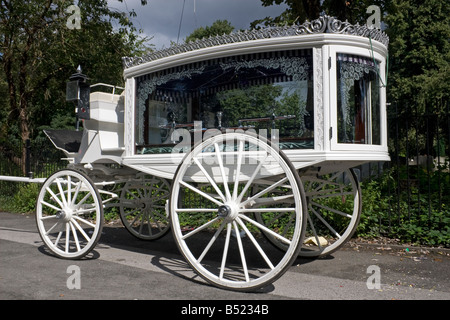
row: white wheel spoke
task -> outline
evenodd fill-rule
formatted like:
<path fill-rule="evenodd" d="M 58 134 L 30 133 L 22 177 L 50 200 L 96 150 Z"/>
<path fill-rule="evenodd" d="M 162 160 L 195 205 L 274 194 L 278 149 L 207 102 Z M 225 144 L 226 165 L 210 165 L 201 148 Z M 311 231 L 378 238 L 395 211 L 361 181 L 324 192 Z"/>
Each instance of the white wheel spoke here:
<path fill-rule="evenodd" d="M 242 201 L 241 206 L 244 206 L 250 202 L 262 196 L 263 195 L 279 186 L 288 180 L 288 177 L 285 177 L 272 185 L 259 192 L 255 195 L 247 199 L 243 202 Z"/>
<path fill-rule="evenodd" d="M 91 193 L 89 192 L 75 205 L 79 207 L 84 204 L 87 199 L 91 196 Z"/>
<path fill-rule="evenodd" d="M 231 233 L 231 225 L 229 222 L 227 225 L 227 230 L 225 242 L 223 252 L 221 265 L 220 270 L 219 278 L 222 279 L 223 279 L 226 261 L 228 255 L 229 245 Z"/>
<path fill-rule="evenodd" d="M 341 237 L 341 235 L 326 221 L 324 219 L 315 209 L 310 206 L 310 209 L 321 222 L 337 237 L 340 239 Z"/>
<path fill-rule="evenodd" d="M 308 175 L 303 178 L 305 191 L 308 198 L 308 222 L 306 231 L 314 243 L 305 243 L 305 247 L 300 251 L 300 256 L 324 256 L 338 250 L 347 240 L 351 238 L 357 226 L 361 212 L 361 197 L 358 180 L 353 169 L 345 169 L 340 171 L 325 173 L 322 175 Z"/>
<path fill-rule="evenodd" d="M 238 160 L 237 163 L 236 172 L 234 182 L 234 186 L 232 199 L 235 200 L 237 199 L 238 193 L 239 180 L 242 162 L 243 155 L 244 141 L 240 140 L 242 141 L 239 141 Z"/>
<path fill-rule="evenodd" d="M 263 231 L 271 235 L 287 244 L 290 244 L 291 242 L 290 240 L 282 236 L 263 225 L 255 221 L 244 215 L 239 215 L 239 218 L 243 219 L 249 222 L 257 227 Z"/>
<path fill-rule="evenodd" d="M 73 218 L 79 220 L 80 222 L 84 222 L 83 223 L 88 225 L 94 228 L 96 227 L 96 225 L 78 216 L 73 216 Z"/>
<path fill-rule="evenodd" d="M 255 208 L 251 209 L 240 209 L 239 211 L 242 213 L 261 212 L 261 213 L 266 212 L 295 212 L 296 209 L 294 208 Z"/>
<path fill-rule="evenodd" d="M 55 215 L 48 215 L 50 216 L 41 217 L 40 220 L 42 221 L 55 219 L 59 218 Z"/>
<path fill-rule="evenodd" d="M 53 230 L 56 226 L 60 225 L 60 222 L 55 223 L 51 228 L 49 228 L 45 233 L 45 235 L 49 235 Z"/>
<path fill-rule="evenodd" d="M 220 206 L 224 204 L 215 199 L 204 192 L 183 181 L 180 181 L 180 184 L 188 188 L 202 196 L 210 201 L 215 203 Z"/>
<path fill-rule="evenodd" d="M 73 204 L 75 203 L 79 193 L 80 189 L 81 189 L 82 181 L 78 181 L 71 203 L 71 205 L 75 205 Z"/>
<path fill-rule="evenodd" d="M 80 232 L 87 241 L 90 241 L 91 239 L 85 232 L 84 230 L 78 223 L 75 219 L 72 219 L 72 222 L 75 226 Z"/>
<path fill-rule="evenodd" d="M 196 208 L 192 209 L 188 208 L 179 208 L 174 211 L 178 213 L 180 213 L 178 212 L 195 213 L 200 213 L 217 212 L 218 209 L 216 208 Z"/>
<path fill-rule="evenodd" d="M 293 193 L 288 195 L 271 197 L 266 198 L 262 198 L 256 199 L 252 201 L 252 207 L 254 207 L 263 205 L 267 205 L 276 204 L 281 202 L 285 204 L 294 203 L 294 197 Z"/>
<path fill-rule="evenodd" d="M 71 189 L 72 185 L 71 187 L 71 177 L 69 174 L 67 177 L 67 204 L 71 205 L 71 198 L 72 196 L 71 191 L 72 193 Z"/>
<path fill-rule="evenodd" d="M 254 237 L 245 225 L 240 218 L 237 218 L 236 220 L 249 238 L 252 242 L 256 248 L 268 265 L 272 270 L 275 268 L 270 260 L 264 251 L 258 243 Z"/>
<path fill-rule="evenodd" d="M 41 204 L 46 206 L 56 211 L 60 211 L 62 209 L 60 208 L 59 208 L 43 200 L 40 201 Z"/>
<path fill-rule="evenodd" d="M 332 208 L 328 206 L 322 205 L 318 203 L 311 201 L 310 204 L 323 209 L 337 214 L 347 218 L 352 218 L 352 216 L 346 213 Z"/>
<path fill-rule="evenodd" d="M 68 223 L 66 223 L 65 234 L 66 238 L 65 245 L 65 252 L 67 253 L 69 252 L 69 248 L 70 232 L 70 228 Z"/>
<path fill-rule="evenodd" d="M 58 234 L 58 235 L 54 243 L 55 248 L 58 244 L 62 235 L 62 231 L 61 230 Z"/>
<path fill-rule="evenodd" d="M 63 208 L 64 206 L 60 199 L 57 196 L 49 187 L 46 187 L 46 191 L 49 193 L 50 193 L 52 199 L 56 201 L 59 204 L 60 208 Z M 55 210 L 59 210 L 61 209 L 57 209 Z M 42 199 L 41 203 L 43 201 Z M 49 204 L 48 206 L 50 206 Z"/>
<path fill-rule="evenodd" d="M 197 260 L 198 263 L 200 263 L 208 252 L 209 250 L 217 239 L 219 235 L 225 226 L 226 223 L 224 221 L 219 228 L 217 230 L 211 239 L 208 244 L 205 248 L 200 256 Z"/>
<path fill-rule="evenodd" d="M 228 180 L 226 176 L 223 164 L 222 156 L 219 150 L 219 147 L 217 143 L 214 144 L 216 156 L 218 161 L 221 174 L 222 175 L 223 183 L 225 189 L 227 200 L 230 200 L 231 198 L 230 190 L 229 189 L 228 184 Z"/>
<path fill-rule="evenodd" d="M 94 205 L 92 208 L 88 208 L 80 209 L 76 210 L 76 214 L 81 214 L 90 213 L 97 210 L 97 209 Z"/>
<path fill-rule="evenodd" d="M 243 197 L 247 191 L 248 189 L 254 181 L 262 166 L 267 158 L 268 158 L 268 154 L 266 154 L 266 155 L 262 161 L 257 166 L 249 180 L 247 182 L 240 194 L 236 201 L 239 202 L 241 202 Z"/>
<path fill-rule="evenodd" d="M 61 198 L 62 201 L 64 206 L 67 206 L 68 204 L 65 196 L 64 193 L 61 183 L 59 179 L 56 179 L 57 186 L 60 192 Z"/>
<path fill-rule="evenodd" d="M 194 158 L 194 161 L 203 173 L 207 179 L 216 191 L 223 201 L 227 201 L 225 197 L 215 182 L 204 168 L 200 162 L 197 158 Z"/>
<path fill-rule="evenodd" d="M 217 216 L 216 218 L 208 222 L 201 226 L 196 228 L 188 233 L 182 236 L 182 239 L 185 240 L 191 236 L 203 230 L 211 225 L 216 222 L 216 221 L 220 219 Z"/>
<path fill-rule="evenodd" d="M 309 214 L 308 215 L 308 222 L 313 232 L 313 234 L 316 240 L 316 242 L 319 248 L 319 250 L 322 250 L 322 246 L 320 242 L 319 238 L 311 218 Z"/>
<path fill-rule="evenodd" d="M 72 223 L 69 221 L 68 223 L 70 226 L 74 239 L 76 245 L 77 251 L 80 251 L 81 250 L 80 243 L 79 243 L 77 234 L 75 229 Z"/>
<path fill-rule="evenodd" d="M 245 257 L 245 253 L 243 248 L 242 241 L 239 231 L 238 227 L 235 221 L 233 221 L 233 225 L 236 233 L 236 237 L 238 244 L 239 251 L 241 259 L 243 269 L 245 277 L 246 282 L 248 282 L 250 281 L 249 276 L 246 259 Z"/>

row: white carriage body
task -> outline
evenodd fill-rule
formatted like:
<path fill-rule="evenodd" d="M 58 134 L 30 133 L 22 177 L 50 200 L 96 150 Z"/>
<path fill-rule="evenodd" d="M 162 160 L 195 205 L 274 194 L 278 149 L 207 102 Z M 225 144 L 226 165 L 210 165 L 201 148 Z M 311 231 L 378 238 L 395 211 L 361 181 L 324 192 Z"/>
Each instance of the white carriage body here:
<path fill-rule="evenodd" d="M 277 69 L 263 65 L 274 61 L 280 65 L 275 72 L 282 73 L 277 79 L 274 75 L 259 79 L 247 79 L 247 87 L 266 84 L 279 86 L 296 85 L 297 93 L 303 90 L 305 107 L 296 114 L 304 131 L 310 130 L 309 136 L 304 134 L 287 148 L 281 148 L 297 168 L 315 167 L 336 169 L 353 167 L 368 162 L 389 161 L 387 142 L 386 91 L 383 81 L 386 77 L 387 37 L 382 31 L 364 26 L 354 26 L 324 16 L 315 21 L 287 28 L 275 28 L 264 31 L 244 32 L 207 39 L 163 50 L 141 58 L 124 58 L 126 87 L 122 95 L 91 93 L 91 120 L 85 120 L 83 139 L 78 153 L 68 155 L 76 163 L 102 163 L 115 162 L 142 172 L 165 178 L 172 178 L 185 153 L 173 150 L 178 137 L 190 131 L 191 139 L 197 141 L 209 129 L 217 128 L 216 109 L 209 107 L 201 117 L 193 111 L 198 105 L 219 92 L 228 92 L 241 87 L 235 83 L 219 83 L 204 90 L 194 89 L 194 85 L 206 86 L 207 74 L 201 83 L 195 83 L 211 65 L 220 65 L 223 74 L 230 67 L 236 76 L 240 71 L 253 70 L 262 73 Z M 167 110 L 172 107 L 186 113 L 172 122 L 167 117 Z M 223 126 L 220 131 L 242 128 L 234 120 L 229 126 Z M 291 64 L 297 63 L 292 72 L 281 64 Z M 309 128 L 305 130 L 305 120 L 299 117 L 309 116 Z M 267 110 L 262 110 L 259 118 L 270 117 Z M 310 146 L 299 148 L 295 146 L 307 140 Z M 193 82 L 189 92 L 180 90 L 180 86 L 189 86 Z M 205 120 L 216 121 L 215 125 L 204 126 Z M 149 154 L 145 145 L 157 146 Z M 178 128 L 179 134 L 174 138 L 170 135 Z M 288 119 L 289 114 L 273 114 Z M 166 131 L 166 142 L 162 137 L 162 131 Z M 276 101 L 283 99 L 280 93 Z M 203 121 L 200 128 L 197 121 Z"/>
<path fill-rule="evenodd" d="M 381 30 L 341 22 L 326 15 L 316 20 L 299 25 L 242 32 L 205 39 L 152 53 L 144 57 L 124 58 L 125 89 L 121 95 L 96 92 L 90 94 L 89 108 L 85 108 L 84 100 L 78 116 L 83 118 L 83 131 L 46 132 L 57 148 L 63 150 L 71 163 L 68 169 L 56 172 L 45 181 L 38 198 L 36 219 L 42 239 L 56 255 L 66 258 L 80 258 L 90 253 L 101 233 L 104 203 L 119 207 L 121 220 L 129 231 L 139 239 L 152 240 L 162 237 L 171 228 L 178 247 L 187 261 L 202 278 L 222 288 L 246 291 L 267 285 L 285 273 L 298 255 L 311 256 L 327 255 L 341 247 L 355 232 L 361 213 L 361 191 L 353 167 L 369 162 L 388 161 L 385 78 L 388 38 Z M 83 79 L 77 74 L 73 81 Z M 271 244 L 280 249 L 272 251 Z"/>

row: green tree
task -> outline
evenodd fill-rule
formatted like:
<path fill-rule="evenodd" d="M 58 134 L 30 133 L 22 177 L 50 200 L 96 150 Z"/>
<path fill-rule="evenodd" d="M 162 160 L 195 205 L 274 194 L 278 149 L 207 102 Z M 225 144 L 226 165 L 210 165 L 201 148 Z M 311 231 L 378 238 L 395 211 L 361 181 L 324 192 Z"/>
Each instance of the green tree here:
<path fill-rule="evenodd" d="M 35 136 L 34 128 L 49 122 L 56 114 L 73 112 L 73 107 L 66 103 L 64 98 L 66 81 L 80 64 L 93 81 L 110 82 L 120 84 L 122 71 L 121 57 L 130 54 L 142 43 L 127 14 L 110 9 L 107 2 L 102 0 L 86 0 L 78 2 L 81 21 L 79 28 L 71 28 L 74 11 L 69 8 L 75 1 L 51 0 L 35 0 L 31 1 L 13 0 L 0 0 L 0 41 L 1 49 L 0 62 L 7 87 L 8 105 L 0 105 L 5 108 L 0 114 L 8 118 L 0 122 L 4 127 L 0 130 L 0 134 L 8 134 L 3 139 L 7 141 L 12 133 L 18 134 L 23 142 Z M 25 146 L 22 152 L 22 158 L 25 158 Z"/>
<path fill-rule="evenodd" d="M 225 20 L 216 20 L 211 26 L 201 27 L 194 30 L 190 35 L 186 37 L 185 42 L 189 42 L 218 35 L 229 34 L 234 30 L 234 28 L 229 21 Z"/>
<path fill-rule="evenodd" d="M 257 118 L 263 116 L 271 116 L 275 111 L 274 109 L 278 104 L 276 100 L 282 94 L 282 89 L 280 86 L 266 85 L 261 85 L 257 86 L 252 86 L 242 89 L 234 89 L 222 92 L 217 95 L 218 100 L 220 104 L 221 110 L 224 110 L 224 121 L 229 126 L 238 126 L 238 119 L 253 118 Z"/>
<path fill-rule="evenodd" d="M 433 0 L 394 0 L 390 11 L 385 20 L 390 41 L 389 49 L 390 69 L 389 67 L 388 100 L 397 106 L 398 116 L 423 115 L 435 115 L 423 121 L 418 121 L 415 128 L 407 132 L 405 127 L 401 125 L 399 135 L 404 138 L 396 144 L 391 144 L 390 149 L 402 154 L 408 150 L 416 150 L 422 154 L 438 155 L 443 156 L 448 148 L 449 127 L 445 117 L 437 117 L 448 112 L 448 103 L 450 92 L 450 26 L 448 19 L 450 12 L 450 5 L 447 1 Z"/>
<path fill-rule="evenodd" d="M 450 5 L 447 1 L 433 0 L 418 1 L 414 0 L 394 0 L 391 10 L 386 17 L 387 31 L 390 38 L 389 54 L 390 62 L 389 92 L 391 100 L 411 103 L 426 98 L 448 98 L 450 93 L 450 27 L 448 20 L 450 13 Z"/>
<path fill-rule="evenodd" d="M 279 17 L 266 17 L 255 21 L 251 23 L 251 27 L 254 28 L 261 24 L 266 26 L 271 25 L 283 25 L 297 23 L 302 23 L 307 20 L 313 20 L 318 18 L 322 14 L 333 16 L 342 21 L 348 20 L 351 23 L 356 23 L 365 24 L 368 16 L 366 12 L 369 5 L 375 5 L 379 6 L 382 12 L 386 12 L 390 5 L 390 1 L 382 0 L 297 0 L 261 0 L 262 5 L 266 7 L 274 5 L 286 4 L 287 8 Z"/>

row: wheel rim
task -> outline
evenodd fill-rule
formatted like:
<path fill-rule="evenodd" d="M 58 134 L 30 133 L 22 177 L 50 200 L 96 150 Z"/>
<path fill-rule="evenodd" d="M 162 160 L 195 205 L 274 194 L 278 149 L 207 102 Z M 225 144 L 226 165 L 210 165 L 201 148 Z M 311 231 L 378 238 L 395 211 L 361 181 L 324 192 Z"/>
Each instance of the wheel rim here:
<path fill-rule="evenodd" d="M 173 232 L 177 245 L 188 262 L 199 275 L 212 284 L 226 289 L 243 290 L 253 290 L 271 283 L 284 273 L 297 256 L 305 225 L 304 212 L 304 193 L 298 176 L 287 158 L 280 152 L 255 137 L 243 134 L 234 133 L 215 136 L 194 148 L 185 158 L 175 174 L 169 206 Z M 279 205 L 271 198 L 272 190 L 283 189 L 292 200 L 289 207 Z M 285 252 L 276 251 L 261 235 L 263 231 L 287 243 Z M 272 222 L 265 225 L 257 222 L 254 213 L 260 213 Z M 268 185 L 265 189 L 255 194 L 251 193 L 253 183 Z M 291 223 L 280 227 L 280 222 L 288 216 Z M 260 201 L 266 201 L 266 205 L 253 206 Z"/>
<path fill-rule="evenodd" d="M 82 174 L 72 170 L 62 170 L 49 177 L 44 183 L 38 197 L 36 209 L 36 217 L 39 234 L 46 245 L 53 253 L 62 258 L 77 259 L 83 257 L 91 251 L 95 246 L 100 236 L 103 225 L 103 208 L 101 199 L 97 189 L 94 185 L 91 180 Z"/>
<path fill-rule="evenodd" d="M 361 193 L 358 181 L 354 172 L 351 168 L 321 176 L 318 175 L 314 176 L 307 175 L 302 177 L 308 206 L 307 223 L 305 241 L 300 252 L 300 256 L 311 257 L 327 255 L 337 250 L 341 247 L 351 238 L 355 231 L 359 222 L 361 211 Z"/>
<path fill-rule="evenodd" d="M 166 203 L 170 194 L 170 187 L 167 181 L 161 178 L 149 176 L 146 176 L 141 179 L 127 182 L 121 192 L 120 205 L 120 215 L 122 222 L 128 231 L 134 236 L 142 240 L 155 240 L 163 236 L 169 231 L 170 227 L 169 220 L 166 211 Z"/>

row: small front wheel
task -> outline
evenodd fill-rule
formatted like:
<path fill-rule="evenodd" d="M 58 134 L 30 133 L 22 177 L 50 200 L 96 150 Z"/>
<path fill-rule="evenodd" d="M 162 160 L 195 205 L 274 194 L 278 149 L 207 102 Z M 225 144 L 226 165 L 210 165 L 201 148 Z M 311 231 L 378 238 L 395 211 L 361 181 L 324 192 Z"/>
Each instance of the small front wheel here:
<path fill-rule="evenodd" d="M 85 175 L 77 171 L 66 169 L 57 172 L 50 176 L 44 183 L 38 196 L 36 208 L 36 218 L 38 231 L 43 241 L 50 251 L 60 258 L 69 259 L 79 259 L 87 255 L 96 245 L 100 237 L 103 225 L 103 205 L 98 190 L 92 181 Z"/>

